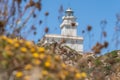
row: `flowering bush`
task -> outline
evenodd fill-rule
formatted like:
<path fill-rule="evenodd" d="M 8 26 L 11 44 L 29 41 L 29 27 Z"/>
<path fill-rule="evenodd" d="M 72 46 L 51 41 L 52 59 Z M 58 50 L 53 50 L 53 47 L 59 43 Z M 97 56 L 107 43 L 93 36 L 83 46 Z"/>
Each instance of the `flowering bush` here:
<path fill-rule="evenodd" d="M 44 47 L 39 47 L 33 44 L 32 42 L 23 40 L 14 39 L 8 38 L 5 36 L 1 36 L 0 39 L 0 73 L 0 80 L 9 80 L 7 79 L 14 80 L 80 80 L 86 78 L 87 74 L 83 72 L 79 72 L 79 70 L 67 65 L 63 63 L 59 56 L 54 54 L 49 54 Z M 1 75 L 2 74 L 4 75 Z M 7 78 L 4 78 L 5 77 Z"/>

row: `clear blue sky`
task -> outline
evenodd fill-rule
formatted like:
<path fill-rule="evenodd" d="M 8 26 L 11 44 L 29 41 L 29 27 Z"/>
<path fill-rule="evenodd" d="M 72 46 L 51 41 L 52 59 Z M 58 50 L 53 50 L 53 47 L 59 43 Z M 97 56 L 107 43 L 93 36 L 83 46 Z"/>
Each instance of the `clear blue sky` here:
<path fill-rule="evenodd" d="M 110 43 L 108 49 L 104 50 L 103 53 L 116 49 L 116 47 L 114 45 L 112 38 L 113 38 L 114 30 L 116 22 L 116 14 L 119 13 L 120 13 L 120 0 L 42 0 L 42 10 L 39 14 L 39 19 L 43 20 L 44 21 L 42 25 L 37 28 L 37 35 L 33 38 L 37 41 L 38 38 L 42 38 L 43 34 L 44 34 L 44 30 L 43 30 L 47 25 L 50 29 L 49 34 L 60 34 L 60 26 L 59 28 L 60 22 L 58 20 L 58 16 L 60 15 L 58 11 L 60 7 L 62 4 L 65 11 L 68 7 L 70 7 L 74 10 L 75 14 L 74 14 L 77 18 L 77 22 L 79 23 L 78 30 L 78 36 L 83 36 L 84 38 L 84 51 L 90 51 L 90 48 L 98 41 L 100 41 L 100 37 L 101 29 L 100 23 L 102 20 L 106 20 L 107 22 L 107 26 L 106 24 L 105 28 L 106 26 L 105 31 L 107 31 L 107 36 L 106 40 Z M 83 34 L 82 35 L 82 30 L 86 30 L 87 25 L 91 25 L 93 28 L 91 33 L 89 34 L 94 36 L 91 37 L 91 39 L 89 42 L 89 37 L 87 33 Z M 47 10 L 49 13 L 49 15 L 46 20 L 46 17 L 44 15 L 44 14 Z M 95 38 L 92 38 L 93 37 Z"/>

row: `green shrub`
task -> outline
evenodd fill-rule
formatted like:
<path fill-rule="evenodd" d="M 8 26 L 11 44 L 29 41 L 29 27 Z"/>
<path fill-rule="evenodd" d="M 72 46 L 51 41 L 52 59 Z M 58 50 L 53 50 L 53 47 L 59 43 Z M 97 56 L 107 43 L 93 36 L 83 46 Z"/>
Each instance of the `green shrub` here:
<path fill-rule="evenodd" d="M 102 63 L 99 59 L 96 59 L 94 63 L 95 63 L 95 66 L 99 66 L 103 64 Z"/>
<path fill-rule="evenodd" d="M 112 51 L 110 54 L 112 58 L 114 58 L 118 56 L 117 53 L 117 51 Z"/>

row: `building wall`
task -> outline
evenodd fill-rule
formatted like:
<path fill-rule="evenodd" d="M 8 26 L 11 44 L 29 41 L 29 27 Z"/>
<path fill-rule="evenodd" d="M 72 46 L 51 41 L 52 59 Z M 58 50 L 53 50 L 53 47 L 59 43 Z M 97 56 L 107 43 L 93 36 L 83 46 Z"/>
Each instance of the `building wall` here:
<path fill-rule="evenodd" d="M 58 42 L 59 43 L 63 40 L 66 42 L 64 43 L 62 44 L 65 45 L 79 52 L 83 52 L 83 41 L 82 40 L 74 39 L 70 39 L 56 38 L 50 37 L 46 37 L 45 42 L 46 43 L 51 43 Z"/>
<path fill-rule="evenodd" d="M 75 27 L 69 26 L 65 26 L 67 27 L 63 27 L 61 31 L 61 35 L 74 36 L 78 35 L 76 34 L 77 30 L 76 29 L 76 25 Z"/>

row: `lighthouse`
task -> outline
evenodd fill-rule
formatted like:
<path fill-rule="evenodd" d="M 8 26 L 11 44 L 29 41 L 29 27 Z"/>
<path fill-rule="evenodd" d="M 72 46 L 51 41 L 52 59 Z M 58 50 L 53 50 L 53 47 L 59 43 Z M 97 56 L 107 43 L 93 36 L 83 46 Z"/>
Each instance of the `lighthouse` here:
<path fill-rule="evenodd" d="M 68 36 L 77 36 L 77 29 L 78 23 L 76 21 L 76 16 L 75 18 L 74 13 L 71 8 L 68 8 L 65 12 L 65 16 L 62 17 L 63 21 L 61 25 L 60 24 L 61 31 L 61 35 Z"/>
<path fill-rule="evenodd" d="M 77 18 L 74 16 L 74 11 L 70 8 L 68 8 L 65 12 L 65 14 L 62 18 L 62 23 L 60 24 L 61 34 L 60 35 L 54 34 L 46 34 L 41 41 L 42 43 L 46 44 L 48 44 L 46 43 L 51 44 L 56 42 L 59 43 L 63 40 L 66 41 L 61 45 L 66 46 L 67 46 L 72 49 L 75 50 L 81 54 L 83 53 L 83 37 L 77 35 L 77 29 L 78 23 L 76 21 Z"/>

